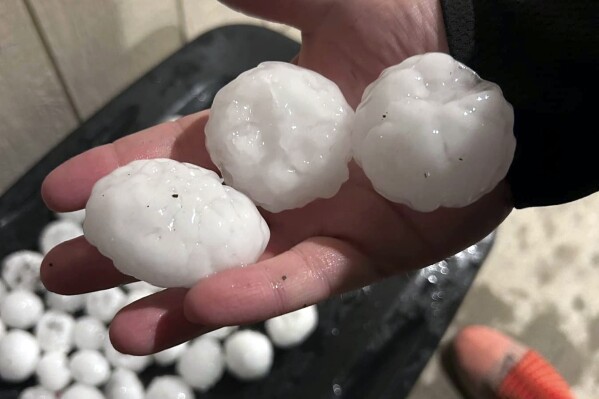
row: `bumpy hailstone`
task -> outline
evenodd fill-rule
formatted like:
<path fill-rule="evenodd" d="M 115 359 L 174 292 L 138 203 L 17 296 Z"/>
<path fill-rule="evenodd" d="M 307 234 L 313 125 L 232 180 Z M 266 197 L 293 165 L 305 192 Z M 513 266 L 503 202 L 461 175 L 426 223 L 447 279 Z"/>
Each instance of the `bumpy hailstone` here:
<path fill-rule="evenodd" d="M 149 385 L 147 390 L 145 399 L 196 399 L 192 389 L 180 378 L 175 376 L 170 376 L 163 376 L 154 378 Z"/>
<path fill-rule="evenodd" d="M 100 320 L 107 323 L 111 321 L 118 311 L 122 308 L 126 301 L 126 296 L 122 289 L 117 287 L 109 289 L 90 293 L 86 295 L 85 302 L 85 309 L 87 314 Z"/>
<path fill-rule="evenodd" d="M 276 212 L 301 207 L 318 198 L 329 198 L 335 195 L 349 176 L 348 164 L 351 158 L 351 130 L 354 113 L 336 84 L 315 72 L 286 63 L 276 62 L 267 62 L 241 75 L 217 93 L 206 129 L 206 145 L 212 160 L 221 171 L 226 183 L 245 193 L 258 205 L 271 212 Z"/>
<path fill-rule="evenodd" d="M 73 345 L 73 335 L 75 322 L 72 316 L 66 313 L 52 310 L 44 313 L 35 326 L 35 334 L 41 349 L 45 351 L 52 351 L 69 352 Z"/>
<path fill-rule="evenodd" d="M 175 363 L 187 349 L 188 343 L 186 342 L 179 345 L 175 346 L 154 354 L 153 357 L 154 361 L 159 365 L 164 367 L 169 366 Z"/>
<path fill-rule="evenodd" d="M 42 231 L 40 235 L 39 244 L 42 253 L 46 254 L 54 247 L 64 242 L 83 235 L 83 231 L 80 224 L 67 220 L 55 220 L 57 221 L 50 222 Z"/>
<path fill-rule="evenodd" d="M 0 379 L 6 382 L 18 383 L 27 380 L 34 372 L 39 361 L 40 351 L 37 341 L 30 333 L 20 330 L 11 330 L 0 341 Z"/>
<path fill-rule="evenodd" d="M 49 352 L 44 354 L 37 365 L 36 372 L 38 381 L 44 388 L 54 392 L 64 389 L 68 385 L 71 380 L 71 373 L 65 353 L 61 352 Z"/>
<path fill-rule="evenodd" d="M 145 394 L 143 385 L 137 374 L 130 370 L 119 368 L 114 370 L 110 378 L 105 387 L 105 394 L 107 399 L 144 399 Z"/>
<path fill-rule="evenodd" d="M 430 53 L 411 57 L 400 64 L 384 71 L 381 76 L 366 89 L 356 115 L 353 142 L 354 157 L 371 181 L 376 191 L 392 202 L 405 204 L 418 211 L 427 212 L 442 207 L 465 207 L 492 190 L 505 177 L 512 161 L 516 144 L 513 132 L 514 115 L 512 107 L 505 99 L 499 86 L 482 79 L 472 70 L 445 54 Z"/>
<path fill-rule="evenodd" d="M 318 314 L 317 307 L 314 305 L 302 309 L 270 319 L 265 322 L 265 330 L 275 346 L 282 348 L 288 348 L 299 345 L 305 341 L 316 329 L 318 321 Z"/>
<path fill-rule="evenodd" d="M 269 372 L 272 366 L 274 353 L 272 345 L 269 339 L 264 335 L 256 331 L 248 330 L 234 332 L 225 342 L 225 359 L 227 368 L 233 375 L 242 380 L 256 380 L 265 377 Z"/>
<path fill-rule="evenodd" d="M 73 337 L 75 347 L 79 349 L 99 350 L 102 349 L 108 337 L 108 332 L 106 327 L 103 322 L 95 318 L 88 316 L 84 316 L 76 320 L 74 328 Z"/>
<path fill-rule="evenodd" d="M 74 384 L 68 388 L 61 394 L 60 399 L 105 399 L 105 398 L 101 391 L 95 387 L 82 384 Z"/>
<path fill-rule="evenodd" d="M 74 380 L 83 384 L 97 386 L 106 382 L 110 376 L 110 366 L 107 360 L 100 352 L 92 350 L 79 350 L 71 355 L 69 366 Z"/>
<path fill-rule="evenodd" d="M 0 315 L 6 326 L 23 329 L 28 329 L 34 326 L 42 316 L 44 310 L 43 303 L 37 295 L 30 291 L 22 289 L 18 289 L 8 294 L 0 307 Z"/>
<path fill-rule="evenodd" d="M 187 384 L 201 392 L 205 392 L 214 386 L 221 378 L 224 373 L 225 367 L 224 356 L 220 342 L 215 339 L 202 337 L 193 341 L 177 362 L 177 372 Z"/>
<path fill-rule="evenodd" d="M 14 290 L 19 288 L 31 290 L 31 291 L 44 289 L 40 279 L 40 268 L 43 258 L 43 254 L 36 252 L 27 250 L 23 250 L 12 253 L 2 260 L 2 277 L 8 287 Z"/>
<path fill-rule="evenodd" d="M 165 159 L 135 161 L 116 170 L 96 183 L 87 205 L 87 213 L 84 228 L 87 240 L 103 254 L 113 260 L 116 267 L 123 273 L 162 287 L 190 287 L 203 277 L 224 269 L 254 263 L 263 252 L 270 236 L 268 227 L 254 205 L 247 197 L 233 189 L 224 185 L 214 172 L 192 165 Z"/>
<path fill-rule="evenodd" d="M 137 356 L 121 353 L 114 348 L 109 339 L 106 339 L 104 343 L 104 353 L 110 364 L 116 368 L 125 368 L 138 373 L 142 372 L 150 365 L 152 358 L 151 356 Z"/>
<path fill-rule="evenodd" d="M 85 299 L 86 294 L 78 295 L 63 295 L 55 293 L 48 291 L 45 296 L 45 301 L 47 306 L 52 309 L 69 313 L 75 313 L 80 310 L 84 307 Z"/>
<path fill-rule="evenodd" d="M 22 391 L 18 397 L 18 399 L 55 399 L 57 398 L 54 392 L 40 386 L 35 386 L 26 388 Z"/>

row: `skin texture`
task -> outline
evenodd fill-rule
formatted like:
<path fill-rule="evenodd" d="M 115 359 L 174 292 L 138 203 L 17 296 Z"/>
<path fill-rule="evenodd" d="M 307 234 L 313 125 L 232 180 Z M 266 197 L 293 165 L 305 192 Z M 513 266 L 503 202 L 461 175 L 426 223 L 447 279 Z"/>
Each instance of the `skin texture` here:
<path fill-rule="evenodd" d="M 460 209 L 441 209 L 432 213 L 419 213 L 387 201 L 375 193 L 370 183 L 356 165 L 351 165 L 350 179 L 333 199 L 315 201 L 304 208 L 275 214 L 262 212 L 271 229 L 271 242 L 260 262 L 242 269 L 228 270 L 203 280 L 191 289 L 170 289 L 140 300 L 126 307 L 115 318 L 110 327 L 110 335 L 115 347 L 123 352 L 141 355 L 159 351 L 224 325 L 237 325 L 259 321 L 285 313 L 396 274 L 431 264 L 455 253 L 481 239 L 499 225 L 512 209 L 508 187 L 503 183 L 472 206 Z M 303 32 L 303 47 L 294 62 L 323 74 L 338 84 L 353 107 L 358 104 L 365 86 L 375 79 L 384 68 L 398 63 L 409 56 L 430 51 L 447 51 L 440 8 L 436 1 L 380 0 L 289 0 L 284 2 L 272 0 L 228 0 L 228 4 L 247 13 L 299 27 Z M 83 208 L 95 182 L 117 167 L 136 159 L 166 157 L 215 169 L 205 149 L 203 132 L 209 112 L 202 112 L 173 122 L 162 124 L 84 153 L 64 163 L 47 177 L 42 188 L 43 197 L 51 209 L 62 212 Z M 66 294 L 73 294 L 102 289 L 133 281 L 131 277 L 122 275 L 82 237 L 57 246 L 45 257 L 41 272 L 43 281 L 50 290 Z"/>

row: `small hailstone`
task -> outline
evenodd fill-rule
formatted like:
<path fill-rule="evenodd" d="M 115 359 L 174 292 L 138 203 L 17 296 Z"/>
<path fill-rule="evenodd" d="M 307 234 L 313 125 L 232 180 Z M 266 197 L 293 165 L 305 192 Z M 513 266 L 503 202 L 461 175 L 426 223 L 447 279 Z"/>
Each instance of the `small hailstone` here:
<path fill-rule="evenodd" d="M 79 350 L 71 355 L 69 366 L 74 380 L 81 383 L 95 386 L 100 385 L 106 382 L 110 375 L 110 366 L 107 360 L 100 352 L 92 350 Z"/>
<path fill-rule="evenodd" d="M 282 348 L 289 348 L 301 344 L 313 333 L 317 326 L 318 320 L 317 306 L 313 305 L 298 310 L 293 312 L 270 319 L 265 322 L 265 330 L 275 346 Z"/>
<path fill-rule="evenodd" d="M 85 209 L 70 212 L 58 213 L 55 214 L 57 218 L 63 220 L 67 220 L 81 225 L 84 221 L 85 217 Z"/>
<path fill-rule="evenodd" d="M 40 279 L 40 267 L 43 259 L 43 255 L 37 252 L 26 250 L 21 250 L 13 253 L 4 258 L 2 262 L 2 277 L 6 284 L 11 289 L 27 289 L 32 291 L 39 290 L 43 290 L 43 286 Z"/>
<path fill-rule="evenodd" d="M 129 292 L 126 296 L 126 299 L 124 305 L 122 306 L 126 306 L 138 300 L 146 297 L 151 295 L 155 293 L 155 291 L 151 290 L 140 289 Z"/>
<path fill-rule="evenodd" d="M 215 339 L 202 337 L 193 341 L 177 362 L 176 368 L 178 373 L 188 385 L 201 392 L 205 392 L 215 385 L 221 379 L 225 369 L 224 356 L 220 342 Z"/>
<path fill-rule="evenodd" d="M 69 352 L 73 345 L 74 318 L 67 313 L 51 310 L 44 313 L 35 326 L 35 334 L 41 349 L 45 351 L 54 351 Z"/>
<path fill-rule="evenodd" d="M 18 399 L 56 399 L 56 394 L 50 390 L 40 386 L 35 386 L 26 388 L 22 391 L 18 397 Z"/>
<path fill-rule="evenodd" d="M 48 307 L 52 309 L 69 313 L 75 313 L 83 308 L 85 301 L 85 296 L 88 294 L 76 295 L 63 295 L 51 292 L 48 291 L 45 296 L 45 301 Z"/>
<path fill-rule="evenodd" d="M 105 399 L 105 398 L 101 391 L 95 387 L 82 384 L 74 384 L 66 389 L 61 395 L 59 399 Z"/>
<path fill-rule="evenodd" d="M 145 396 L 144 387 L 137 374 L 130 370 L 122 368 L 117 368 L 112 374 L 105 387 L 104 391 L 107 399 L 144 399 Z"/>
<path fill-rule="evenodd" d="M 164 289 L 151 284 L 150 284 L 144 281 L 138 281 L 123 286 L 127 292 L 132 292 L 140 290 L 143 291 L 147 291 L 158 292 Z"/>
<path fill-rule="evenodd" d="M 150 365 L 152 358 L 151 356 L 138 356 L 121 353 L 115 349 L 109 339 L 106 339 L 104 343 L 104 353 L 110 364 L 116 368 L 125 368 L 133 371 L 139 373 L 145 370 Z"/>
<path fill-rule="evenodd" d="M 42 253 L 46 254 L 54 247 L 64 242 L 83 235 L 83 231 L 80 224 L 66 220 L 55 220 L 57 221 L 50 222 L 42 231 L 40 235 L 39 244 Z"/>
<path fill-rule="evenodd" d="M 119 287 L 108 289 L 87 294 L 85 298 L 85 310 L 87 314 L 104 322 L 110 322 L 125 303 L 126 297 L 123 291 Z"/>
<path fill-rule="evenodd" d="M 64 389 L 68 385 L 71 380 L 71 372 L 69 367 L 67 358 L 65 353 L 61 352 L 48 352 L 43 355 L 36 367 L 36 373 L 38 381 L 44 388 L 54 392 Z"/>
<path fill-rule="evenodd" d="M 400 64 L 384 71 L 380 77 L 367 88 L 356 112 L 355 126 L 352 140 L 355 159 L 371 181 L 376 191 L 390 201 L 405 204 L 418 211 L 427 212 L 442 207 L 465 207 L 493 189 L 505 176 L 512 162 L 516 144 L 513 132 L 514 115 L 512 107 L 505 99 L 500 88 L 496 84 L 483 80 L 473 71 L 446 54 L 429 53 L 409 58 Z"/>
<path fill-rule="evenodd" d="M 108 338 L 108 332 L 106 327 L 103 322 L 95 318 L 88 316 L 83 316 L 75 321 L 74 331 L 73 336 L 75 347 L 79 349 L 99 350 L 102 349 L 105 342 Z"/>
<path fill-rule="evenodd" d="M 44 309 L 43 303 L 37 295 L 30 291 L 22 289 L 18 289 L 8 294 L 0 307 L 0 315 L 6 326 L 23 329 L 28 329 L 34 326 L 41 317 L 43 313 Z"/>
<path fill-rule="evenodd" d="M 170 376 L 165 376 L 157 377 L 152 380 L 147 389 L 145 399 L 196 399 L 192 389 L 180 378 L 175 376 Z"/>
<path fill-rule="evenodd" d="M 112 261 L 121 272 L 156 285 L 166 287 L 191 287 L 201 278 L 227 268 L 246 265 L 255 262 L 264 251 L 270 235 L 268 227 L 253 203 L 244 195 L 229 187 L 225 186 L 213 171 L 167 159 L 152 159 L 135 161 L 114 171 L 97 182 L 87 204 L 87 215 L 84 227 L 87 240 Z"/>
<path fill-rule="evenodd" d="M 35 338 L 30 333 L 20 330 L 11 330 L 0 341 L 0 379 L 9 382 L 17 383 L 27 380 L 34 372 L 39 360 L 40 352 L 39 346 Z"/>
<path fill-rule="evenodd" d="M 225 359 L 227 368 L 233 375 L 242 380 L 256 380 L 265 377 L 269 372 L 272 366 L 274 353 L 272 345 L 269 339 L 263 334 L 256 331 L 248 330 L 234 332 L 225 342 Z"/>
<path fill-rule="evenodd" d="M 239 328 L 238 326 L 226 326 L 221 328 L 205 334 L 202 336 L 204 337 L 215 338 L 213 339 L 223 340 L 225 339 Z"/>
<path fill-rule="evenodd" d="M 163 366 L 169 366 L 175 363 L 187 349 L 188 345 L 187 341 L 181 344 L 167 349 L 152 355 L 154 360 L 158 365 Z"/>
<path fill-rule="evenodd" d="M 354 113 L 336 84 L 315 72 L 291 64 L 278 62 L 266 62 L 251 70 L 244 73 L 217 93 L 206 129 L 206 146 L 214 163 L 221 171 L 227 184 L 245 193 L 258 205 L 271 212 L 276 212 L 301 207 L 316 199 L 333 197 L 349 176 L 348 164 L 351 158 L 351 131 Z"/>

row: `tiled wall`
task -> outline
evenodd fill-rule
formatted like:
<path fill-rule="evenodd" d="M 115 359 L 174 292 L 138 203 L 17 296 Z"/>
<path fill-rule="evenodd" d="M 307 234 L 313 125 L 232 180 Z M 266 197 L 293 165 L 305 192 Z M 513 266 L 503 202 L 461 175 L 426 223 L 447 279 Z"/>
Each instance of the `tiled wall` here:
<path fill-rule="evenodd" d="M 23 173 L 72 130 L 135 80 L 186 43 L 211 28 L 233 23 L 251 23 L 264 25 L 298 39 L 300 34 L 290 28 L 249 18 L 227 9 L 215 0 L 0 0 L 0 194 L 6 189 Z"/>

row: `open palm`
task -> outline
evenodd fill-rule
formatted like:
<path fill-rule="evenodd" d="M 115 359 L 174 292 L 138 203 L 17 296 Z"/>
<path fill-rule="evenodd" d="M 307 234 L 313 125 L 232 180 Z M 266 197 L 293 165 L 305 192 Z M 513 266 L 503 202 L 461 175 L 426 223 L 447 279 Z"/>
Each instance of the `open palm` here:
<path fill-rule="evenodd" d="M 202 280 L 191 289 L 167 289 L 128 306 L 117 315 L 111 325 L 111 337 L 115 346 L 122 351 L 134 354 L 148 354 L 176 344 L 220 326 L 255 322 L 314 303 L 336 294 L 363 286 L 391 275 L 427 265 L 450 255 L 479 240 L 493 230 L 511 211 L 509 191 L 504 183 L 473 205 L 459 209 L 441 209 L 431 213 L 418 213 L 404 206 L 391 203 L 378 195 L 359 168 L 352 163 L 350 178 L 333 199 L 316 201 L 301 209 L 274 214 L 263 212 L 271 230 L 271 242 L 259 263 L 240 269 L 231 269 Z M 398 63 L 410 55 L 432 51 L 446 51 L 442 20 L 436 2 L 401 0 L 290 0 L 283 2 L 275 0 L 228 0 L 236 6 L 244 5 L 244 11 L 297 26 L 303 30 L 303 47 L 295 62 L 329 77 L 339 85 L 352 106 L 356 106 L 366 85 L 373 81 L 385 67 Z M 202 112 L 128 136 L 114 143 L 93 149 L 68 161 L 50 174 L 43 184 L 42 193 L 48 206 L 57 211 L 69 211 L 83 208 L 96 181 L 116 168 L 136 159 L 166 157 L 215 169 L 205 149 L 203 132 L 209 112 Z M 58 246 L 47 255 L 42 266 L 42 278 L 49 289 L 63 294 L 74 294 L 107 288 L 133 281 L 131 277 L 123 275 L 81 237 Z"/>

